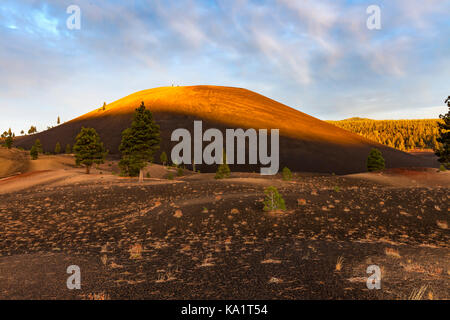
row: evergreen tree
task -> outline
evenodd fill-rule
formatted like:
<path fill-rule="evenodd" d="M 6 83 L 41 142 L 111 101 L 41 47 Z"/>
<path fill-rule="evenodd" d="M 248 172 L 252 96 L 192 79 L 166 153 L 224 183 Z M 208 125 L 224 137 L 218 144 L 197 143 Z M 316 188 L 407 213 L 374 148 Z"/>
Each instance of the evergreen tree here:
<path fill-rule="evenodd" d="M 38 159 L 38 150 L 36 146 L 37 145 L 33 145 L 30 151 L 30 155 L 32 160 L 34 160 Z"/>
<path fill-rule="evenodd" d="M 225 151 L 222 151 L 223 157 L 223 159 L 222 164 L 220 164 L 216 173 L 215 178 L 216 179 L 222 179 L 227 178 L 230 176 L 230 172 L 231 172 L 226 160 L 226 155 Z"/>
<path fill-rule="evenodd" d="M 57 122 L 58 126 L 60 123 L 60 117 L 58 115 Z"/>
<path fill-rule="evenodd" d="M 122 158 L 119 163 L 123 173 L 132 176 L 137 176 L 139 173 L 139 182 L 143 181 L 143 169 L 149 161 L 152 161 L 155 151 L 159 149 L 160 139 L 160 132 L 159 127 L 154 121 L 151 111 L 146 109 L 143 101 L 140 106 L 136 109 L 131 126 L 122 132 L 122 140 L 119 149 L 122 155 Z"/>
<path fill-rule="evenodd" d="M 90 169 L 93 164 L 99 164 L 104 162 L 105 157 L 106 153 L 104 149 L 103 143 L 101 142 L 100 137 L 94 128 L 85 128 L 83 127 L 80 133 L 76 136 L 76 141 L 73 147 L 73 150 L 75 154 L 76 164 L 79 165 L 84 165 L 86 168 L 86 173 L 89 174 L 90 173 Z"/>
<path fill-rule="evenodd" d="M 43 153 L 43 147 L 39 139 L 36 139 L 35 142 L 34 147 L 35 145 L 38 152 L 39 153 Z"/>
<path fill-rule="evenodd" d="M 37 132 L 37 128 L 35 126 L 31 126 L 29 130 L 28 129 L 28 134 L 32 134 Z"/>
<path fill-rule="evenodd" d="M 375 171 L 382 170 L 385 168 L 385 161 L 383 157 L 382 158 L 382 154 L 378 149 L 374 148 L 370 151 L 370 153 L 367 159 L 367 168 L 369 172 Z"/>
<path fill-rule="evenodd" d="M 5 146 L 9 149 L 11 149 L 13 144 L 14 136 L 14 135 L 11 130 L 12 129 L 9 129 L 5 140 Z"/>
<path fill-rule="evenodd" d="M 105 101 L 102 107 L 102 110 L 105 111 L 106 109 L 106 103 Z"/>
<path fill-rule="evenodd" d="M 445 101 L 449 109 L 447 113 L 443 115 L 439 115 L 441 120 L 442 118 L 443 122 L 438 124 L 439 128 L 439 136 L 436 140 L 443 145 L 436 151 L 436 155 L 439 157 L 438 161 L 442 163 L 446 169 L 450 169 L 450 95 Z"/>
<path fill-rule="evenodd" d="M 167 154 L 163 151 L 160 156 L 160 160 L 163 165 L 165 166 L 168 160 Z"/>
<path fill-rule="evenodd" d="M 283 180 L 288 181 L 292 180 L 292 173 L 290 169 L 286 167 L 284 167 L 282 171 L 282 174 Z"/>
<path fill-rule="evenodd" d="M 55 146 L 55 153 L 58 154 L 61 152 L 61 147 L 59 142 L 57 142 Z"/>
<path fill-rule="evenodd" d="M 282 211 L 286 210 L 285 201 L 274 186 L 269 186 L 271 187 L 268 187 L 264 190 L 265 194 L 264 206 L 263 210 L 271 212 L 276 211 Z"/>
<path fill-rule="evenodd" d="M 68 154 L 72 153 L 71 152 L 71 145 L 69 144 L 67 144 L 65 149 L 65 153 Z"/>

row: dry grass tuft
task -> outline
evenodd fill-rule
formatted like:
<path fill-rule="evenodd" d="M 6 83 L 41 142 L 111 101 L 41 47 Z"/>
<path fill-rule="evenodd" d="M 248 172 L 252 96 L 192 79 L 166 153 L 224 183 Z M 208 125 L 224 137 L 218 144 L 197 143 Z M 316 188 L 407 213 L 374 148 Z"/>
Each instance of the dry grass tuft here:
<path fill-rule="evenodd" d="M 89 300 L 110 300 L 110 296 L 106 293 L 104 292 L 100 292 L 102 293 L 90 293 L 84 296 L 84 299 Z"/>
<path fill-rule="evenodd" d="M 447 221 L 443 221 L 437 220 L 436 223 L 439 228 L 446 230 L 448 229 L 448 225 Z"/>
<path fill-rule="evenodd" d="M 281 260 L 278 260 L 269 258 L 267 259 L 266 259 L 262 261 L 261 260 L 261 264 L 281 264 Z"/>
<path fill-rule="evenodd" d="M 270 278 L 269 283 L 282 283 L 283 281 L 284 280 L 275 277 L 271 277 L 271 280 Z"/>
<path fill-rule="evenodd" d="M 422 299 L 428 288 L 428 286 L 426 285 L 424 285 L 418 289 L 414 289 L 411 293 L 408 299 L 409 300 L 422 300 Z"/>
<path fill-rule="evenodd" d="M 398 250 L 391 248 L 385 248 L 385 254 L 388 256 L 397 258 L 401 258 L 400 254 L 399 254 Z"/>
<path fill-rule="evenodd" d="M 213 261 L 214 261 L 214 257 L 213 259 L 212 254 L 208 254 L 206 258 L 204 259 L 203 260 L 200 266 L 201 267 L 211 267 L 215 265 Z"/>
<path fill-rule="evenodd" d="M 341 271 L 343 266 L 344 258 L 341 256 L 339 256 L 336 263 L 335 270 L 337 271 Z"/>
<path fill-rule="evenodd" d="M 167 282 L 171 281 L 176 280 L 175 274 L 176 270 L 174 271 L 170 270 L 164 271 L 166 270 L 158 270 L 158 273 L 157 280 L 154 282 L 159 283 Z"/>
<path fill-rule="evenodd" d="M 130 259 L 140 259 L 142 258 L 142 254 L 143 248 L 141 244 L 136 244 L 132 246 L 130 250 Z"/>

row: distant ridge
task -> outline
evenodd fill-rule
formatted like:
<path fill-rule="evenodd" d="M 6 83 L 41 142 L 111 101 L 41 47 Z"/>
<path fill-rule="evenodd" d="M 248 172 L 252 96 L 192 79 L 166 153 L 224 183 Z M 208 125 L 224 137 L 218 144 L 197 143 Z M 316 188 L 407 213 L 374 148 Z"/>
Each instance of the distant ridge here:
<path fill-rule="evenodd" d="M 362 121 L 369 120 L 373 121 L 373 119 L 366 118 L 356 117 L 353 117 L 349 118 L 341 120 L 339 121 Z"/>

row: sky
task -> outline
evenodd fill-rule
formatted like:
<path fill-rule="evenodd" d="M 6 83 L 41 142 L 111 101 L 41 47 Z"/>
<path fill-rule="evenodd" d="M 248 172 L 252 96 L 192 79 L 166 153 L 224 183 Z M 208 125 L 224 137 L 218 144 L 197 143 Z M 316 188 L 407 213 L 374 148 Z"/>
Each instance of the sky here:
<path fill-rule="evenodd" d="M 35 124 L 39 131 L 56 124 L 57 116 L 66 121 L 137 91 L 161 86 L 210 84 L 248 88 L 322 120 L 337 120 L 356 116 L 377 119 L 435 118 L 447 111 L 443 101 L 450 95 L 450 0 L 360 0 L 146 0 L 91 0 L 50 1 L 30 0 L 1 0 L 0 5 L 0 132 L 10 127 L 17 133 Z M 71 16 L 66 9 L 73 4 L 80 8 L 80 29 L 69 29 L 66 22 Z M 380 29 L 369 29 L 366 24 L 374 12 L 366 13 L 370 4 L 380 7 Z"/>

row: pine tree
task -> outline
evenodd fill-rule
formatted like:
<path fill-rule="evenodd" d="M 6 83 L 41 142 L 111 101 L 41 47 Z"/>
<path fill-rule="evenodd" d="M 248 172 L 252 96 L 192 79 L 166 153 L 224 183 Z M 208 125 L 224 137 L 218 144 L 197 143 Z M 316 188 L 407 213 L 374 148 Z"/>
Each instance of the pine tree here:
<path fill-rule="evenodd" d="M 68 154 L 72 153 L 71 152 L 71 145 L 69 144 L 67 144 L 65 149 L 65 153 Z"/>
<path fill-rule="evenodd" d="M 102 110 L 105 111 L 106 109 L 106 103 L 105 101 L 102 107 Z"/>
<path fill-rule="evenodd" d="M 86 168 L 86 173 L 89 174 L 90 173 L 90 169 L 93 164 L 98 164 L 103 163 L 106 153 L 103 144 L 100 139 L 100 137 L 94 128 L 85 128 L 83 127 L 80 133 L 76 136 L 76 141 L 73 147 L 73 150 L 75 154 L 76 164 L 79 165 L 84 165 Z"/>
<path fill-rule="evenodd" d="M 31 126 L 29 130 L 28 129 L 28 134 L 32 134 L 37 132 L 37 130 L 35 126 Z"/>
<path fill-rule="evenodd" d="M 36 139 L 35 142 L 34 147 L 35 145 L 38 153 L 43 153 L 43 147 L 39 139 Z"/>
<path fill-rule="evenodd" d="M 30 155 L 32 160 L 34 160 L 38 159 L 38 153 L 39 155 L 37 147 L 34 145 L 33 145 L 30 151 Z"/>
<path fill-rule="evenodd" d="M 231 172 L 226 160 L 226 154 L 224 150 L 222 151 L 223 157 L 222 164 L 220 164 L 217 170 L 215 177 L 215 179 L 222 179 L 227 178 L 229 177 Z"/>
<path fill-rule="evenodd" d="M 57 122 L 58 126 L 60 123 L 60 117 L 58 115 Z"/>
<path fill-rule="evenodd" d="M 11 130 L 11 128 L 9 128 L 8 133 L 5 140 L 5 146 L 9 149 L 11 149 L 13 144 L 14 139 L 14 135 Z"/>
<path fill-rule="evenodd" d="M 165 166 L 168 160 L 167 154 L 163 151 L 160 156 L 160 160 L 163 165 L 164 166 Z"/>
<path fill-rule="evenodd" d="M 283 180 L 288 181 L 292 180 L 292 173 L 290 169 L 286 167 L 284 167 L 282 171 L 282 174 Z"/>
<path fill-rule="evenodd" d="M 61 147 L 59 142 L 57 142 L 55 146 L 55 154 L 59 154 L 61 151 Z"/>
<path fill-rule="evenodd" d="M 286 210 L 285 201 L 274 186 L 269 186 L 271 187 L 267 187 L 264 191 L 266 196 L 264 202 L 264 211 L 270 211 L 268 212 L 278 211 L 282 211 Z"/>
<path fill-rule="evenodd" d="M 367 159 L 367 168 L 369 172 L 377 171 L 379 170 L 383 170 L 385 167 L 385 161 L 383 157 L 382 158 L 382 154 L 378 149 L 374 148 L 370 151 L 370 153 Z"/>
<path fill-rule="evenodd" d="M 436 151 L 436 155 L 439 157 L 438 161 L 442 163 L 446 169 L 450 169 L 450 95 L 445 101 L 449 109 L 447 113 L 443 115 L 439 115 L 441 120 L 442 118 L 443 122 L 438 124 L 439 128 L 439 136 L 436 141 L 442 144 L 439 150 Z"/>
<path fill-rule="evenodd" d="M 148 162 L 153 160 L 154 153 L 159 149 L 160 139 L 160 132 L 159 127 L 154 121 L 151 111 L 146 109 L 143 101 L 140 106 L 136 109 L 131 126 L 122 132 L 122 140 L 119 149 L 122 155 L 122 158 L 119 163 L 123 173 L 132 176 L 137 176 L 139 173 L 139 181 L 143 182 L 143 168 L 146 166 Z"/>

